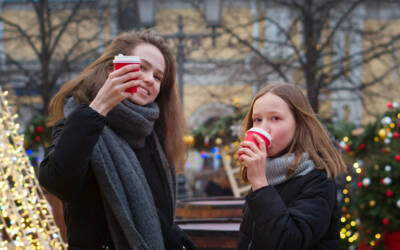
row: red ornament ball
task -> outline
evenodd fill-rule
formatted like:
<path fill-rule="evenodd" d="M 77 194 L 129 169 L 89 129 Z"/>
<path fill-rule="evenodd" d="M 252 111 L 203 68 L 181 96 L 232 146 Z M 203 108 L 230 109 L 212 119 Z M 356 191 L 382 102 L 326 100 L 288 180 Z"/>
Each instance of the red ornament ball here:
<path fill-rule="evenodd" d="M 398 132 L 394 132 L 396 133 L 393 133 L 393 137 L 397 139 L 400 137 L 400 134 Z"/>
<path fill-rule="evenodd" d="M 37 126 L 37 131 L 38 133 L 42 133 L 44 131 L 44 127 L 43 126 L 39 126 L 38 128 Z"/>
<path fill-rule="evenodd" d="M 380 182 L 381 185 L 384 181 L 384 179 L 382 177 L 379 182 Z"/>
<path fill-rule="evenodd" d="M 347 145 L 344 147 L 344 149 L 347 153 L 348 152 L 351 150 L 351 147 Z"/>
<path fill-rule="evenodd" d="M 400 155 L 396 155 L 395 158 L 396 161 L 400 161 Z"/>
<path fill-rule="evenodd" d="M 387 106 L 389 109 L 393 108 L 393 105 L 390 101 L 389 103 L 388 101 Z"/>
<path fill-rule="evenodd" d="M 389 220 L 386 218 L 385 217 L 382 221 L 383 224 L 385 225 L 389 224 Z"/>
<path fill-rule="evenodd" d="M 389 190 L 386 191 L 386 196 L 389 197 L 391 197 L 393 195 L 393 191 Z"/>
<path fill-rule="evenodd" d="M 365 144 L 360 144 L 359 147 L 360 151 L 361 150 L 365 148 Z"/>
<path fill-rule="evenodd" d="M 40 136 L 36 136 L 35 139 L 36 141 L 40 141 L 41 139 L 41 137 Z"/>
<path fill-rule="evenodd" d="M 359 183 L 358 181 L 358 187 L 362 188 L 363 186 L 363 184 L 361 180 Z"/>

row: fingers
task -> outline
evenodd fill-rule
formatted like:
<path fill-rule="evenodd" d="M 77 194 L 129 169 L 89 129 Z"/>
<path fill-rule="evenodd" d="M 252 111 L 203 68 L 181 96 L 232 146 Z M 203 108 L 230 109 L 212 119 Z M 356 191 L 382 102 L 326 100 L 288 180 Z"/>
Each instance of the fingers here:
<path fill-rule="evenodd" d="M 253 135 L 257 142 L 258 142 L 259 148 L 261 152 L 266 152 L 266 147 L 265 142 L 261 137 L 256 134 Z"/>
<path fill-rule="evenodd" d="M 251 166 L 255 162 L 261 161 L 265 160 L 267 156 L 265 143 L 261 137 L 256 135 L 255 134 L 255 138 L 257 142 L 260 146 L 260 148 L 254 143 L 250 141 L 245 141 L 241 142 L 239 150 L 237 152 L 238 158 L 241 163 L 246 166 L 250 164 Z"/>
<path fill-rule="evenodd" d="M 142 73 L 140 72 L 130 72 L 120 76 L 111 76 L 111 73 L 109 77 L 109 78 L 111 82 L 110 84 L 113 85 L 117 85 L 126 83 L 131 80 L 137 80 L 141 77 Z"/>
<path fill-rule="evenodd" d="M 140 65 L 138 64 L 131 64 L 127 65 L 118 69 L 119 70 L 115 70 L 109 74 L 109 77 L 112 78 L 116 77 L 121 76 L 128 73 L 132 71 L 139 72 L 140 72 Z"/>
<path fill-rule="evenodd" d="M 138 80 L 128 80 L 128 81 L 120 84 L 109 82 L 106 81 L 106 83 L 99 91 L 96 96 L 94 100 L 98 103 L 102 104 L 102 106 L 106 105 L 107 106 L 107 110 L 110 109 L 123 100 L 127 98 L 133 94 L 125 91 L 128 90 L 126 89 L 139 85 L 140 81 Z"/>
<path fill-rule="evenodd" d="M 250 156 L 254 154 L 254 153 L 250 148 L 246 147 L 241 147 L 237 152 L 237 154 L 240 158 L 243 155 L 250 155 Z"/>
<path fill-rule="evenodd" d="M 248 163 L 250 162 L 252 158 L 249 156 L 245 154 L 242 154 L 238 159 L 242 166 L 247 167 Z"/>
<path fill-rule="evenodd" d="M 253 151 L 249 148 L 245 147 L 241 147 L 237 152 L 239 162 L 243 165 L 243 166 L 248 167 L 249 163 L 251 165 L 253 165 L 251 164 L 259 158 L 258 154 Z"/>
<path fill-rule="evenodd" d="M 114 71 L 109 74 L 107 79 L 105 85 L 110 85 L 112 86 L 122 84 L 127 82 L 131 80 L 136 80 L 141 78 L 142 76 L 142 72 L 140 72 L 140 66 L 137 64 L 130 64 L 132 65 L 127 65 L 119 69 Z"/>
<path fill-rule="evenodd" d="M 106 115 L 112 108 L 123 100 L 127 98 L 133 94 L 126 92 L 126 89 L 139 85 L 140 81 L 137 79 L 140 79 L 142 74 L 139 70 L 139 64 L 131 64 L 123 67 L 110 73 L 104 84 L 100 89 L 95 98 L 92 102 L 90 106 L 101 114 Z"/>
<path fill-rule="evenodd" d="M 128 97 L 129 95 L 129 93 L 124 91 L 127 89 L 133 87 L 138 86 L 140 82 L 139 80 L 131 80 L 129 81 L 124 83 L 117 86 L 116 87 L 117 91 L 119 92 L 128 93 Z"/>
<path fill-rule="evenodd" d="M 240 143 L 240 147 L 243 147 L 251 149 L 251 150 L 256 152 L 258 149 L 257 145 L 254 143 L 250 141 L 243 141 Z"/>
<path fill-rule="evenodd" d="M 248 157 L 254 157 L 259 150 L 257 146 L 252 142 L 248 141 L 243 141 L 240 143 L 240 147 L 237 153 L 240 162 L 243 162 L 244 158 L 241 156 L 245 155 Z"/>

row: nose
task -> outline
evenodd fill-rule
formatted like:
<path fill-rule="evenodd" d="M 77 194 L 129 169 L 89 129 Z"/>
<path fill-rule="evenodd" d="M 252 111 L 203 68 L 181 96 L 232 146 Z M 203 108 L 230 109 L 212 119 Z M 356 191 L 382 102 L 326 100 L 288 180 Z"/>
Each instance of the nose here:
<path fill-rule="evenodd" d="M 146 72 L 142 72 L 142 77 L 144 82 L 149 84 L 153 84 L 154 82 L 154 78 L 153 73 L 149 71 L 144 71 Z"/>
<path fill-rule="evenodd" d="M 270 124 L 266 121 L 263 121 L 262 128 L 269 133 L 271 133 L 271 128 Z"/>

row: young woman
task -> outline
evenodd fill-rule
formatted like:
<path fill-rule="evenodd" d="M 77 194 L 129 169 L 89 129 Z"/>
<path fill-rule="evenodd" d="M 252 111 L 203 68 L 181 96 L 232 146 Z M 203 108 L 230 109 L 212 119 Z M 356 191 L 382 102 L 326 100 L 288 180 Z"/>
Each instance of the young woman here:
<path fill-rule="evenodd" d="M 67 230 L 69 249 L 180 249 L 193 247 L 189 237 L 174 223 L 175 201 L 175 166 L 182 164 L 184 153 L 182 141 L 182 115 L 175 82 L 176 67 L 173 55 L 162 39 L 149 32 L 128 32 L 120 34 L 99 58 L 74 79 L 64 85 L 54 97 L 50 105 L 51 121 L 54 125 L 53 140 L 39 169 L 39 180 L 42 186 L 59 197 L 63 202 Z M 113 58 L 118 54 L 140 56 L 142 65 L 129 65 L 113 71 Z M 129 93 L 124 90 L 137 85 L 137 93 Z M 141 71 L 131 72 L 139 67 Z"/>
<path fill-rule="evenodd" d="M 259 91 L 253 100 L 249 111 L 244 120 L 244 132 L 253 127 L 264 129 L 271 134 L 272 140 L 271 146 L 266 148 L 263 140 L 256 134 L 256 139 L 260 147 L 249 141 L 242 141 L 237 153 L 243 168 L 242 177 L 251 183 L 252 192 L 247 195 L 243 218 L 240 229 L 241 233 L 239 249 L 339 249 L 339 226 L 336 196 L 337 192 L 334 177 L 346 170 L 345 165 L 339 154 L 331 142 L 326 132 L 316 117 L 309 103 L 299 87 L 289 84 L 270 85 Z"/>

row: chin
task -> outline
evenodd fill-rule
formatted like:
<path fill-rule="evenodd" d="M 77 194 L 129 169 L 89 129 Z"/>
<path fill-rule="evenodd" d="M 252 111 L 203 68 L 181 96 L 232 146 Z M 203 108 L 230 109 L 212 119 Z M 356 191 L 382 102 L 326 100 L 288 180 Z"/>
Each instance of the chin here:
<path fill-rule="evenodd" d="M 134 96 L 130 97 L 128 97 L 129 100 L 134 103 L 138 105 L 144 106 L 144 105 L 148 104 L 148 101 L 144 100 L 140 98 L 138 98 Z"/>
<path fill-rule="evenodd" d="M 288 153 L 289 153 L 287 148 L 278 152 L 276 152 L 272 151 L 270 156 L 269 152 L 268 154 L 268 157 L 274 158 L 283 156 L 284 155 Z"/>

